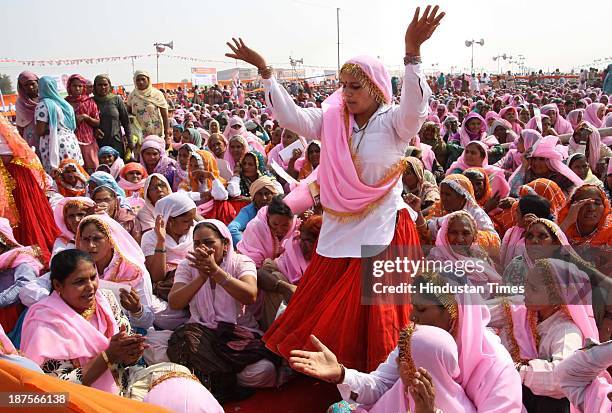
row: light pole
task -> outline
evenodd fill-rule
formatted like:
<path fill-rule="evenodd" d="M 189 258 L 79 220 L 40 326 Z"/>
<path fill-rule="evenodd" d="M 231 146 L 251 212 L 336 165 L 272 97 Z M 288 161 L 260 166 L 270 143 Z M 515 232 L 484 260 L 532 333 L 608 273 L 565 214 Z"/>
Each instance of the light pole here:
<path fill-rule="evenodd" d="M 172 41 L 168 43 L 159 43 L 161 42 L 154 43 L 154 46 L 156 50 L 156 79 L 157 77 L 156 83 L 159 83 L 159 59 L 160 53 L 164 52 L 166 47 L 173 49 L 173 41 Z"/>
<path fill-rule="evenodd" d="M 501 59 L 506 60 L 512 60 L 512 56 L 508 56 L 505 52 L 502 56 L 501 54 L 493 57 L 493 61 L 497 61 L 498 65 L 498 74 L 500 74 L 501 73 L 500 66 Z"/>
<path fill-rule="evenodd" d="M 480 41 L 475 41 L 474 39 L 465 41 L 465 46 L 467 47 L 471 47 L 471 73 L 473 73 L 474 67 L 474 53 L 473 49 L 475 43 L 484 46 L 484 39 L 481 38 Z"/>

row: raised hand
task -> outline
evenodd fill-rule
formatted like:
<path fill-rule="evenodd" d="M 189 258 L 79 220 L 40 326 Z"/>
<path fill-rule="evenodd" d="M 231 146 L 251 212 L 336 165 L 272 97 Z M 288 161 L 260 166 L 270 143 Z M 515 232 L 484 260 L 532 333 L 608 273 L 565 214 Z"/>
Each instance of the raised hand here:
<path fill-rule="evenodd" d="M 159 242 L 165 242 L 166 232 L 166 226 L 164 222 L 163 217 L 159 214 L 156 218 L 154 230 L 157 238 L 158 243 Z"/>
<path fill-rule="evenodd" d="M 432 11 L 431 6 L 427 6 L 422 16 L 419 16 L 420 12 L 420 6 L 416 9 L 413 18 L 406 31 L 405 38 L 405 48 L 406 54 L 415 55 L 420 55 L 420 45 L 429 39 L 438 26 L 445 14 L 444 12 L 438 13 L 440 7 L 436 5 Z"/>
<path fill-rule="evenodd" d="M 232 37 L 233 45 L 230 41 L 226 43 L 232 51 L 234 53 L 226 53 L 225 56 L 233 59 L 241 60 L 254 66 L 259 69 L 263 69 L 267 66 L 264 58 L 260 54 L 253 50 L 247 47 L 241 38 L 237 39 Z"/>
<path fill-rule="evenodd" d="M 313 352 L 298 350 L 291 351 L 289 361 L 291 368 L 315 378 L 329 382 L 337 382 L 340 378 L 342 374 L 342 369 L 335 355 L 312 334 L 310 337 L 312 343 L 318 351 Z"/>

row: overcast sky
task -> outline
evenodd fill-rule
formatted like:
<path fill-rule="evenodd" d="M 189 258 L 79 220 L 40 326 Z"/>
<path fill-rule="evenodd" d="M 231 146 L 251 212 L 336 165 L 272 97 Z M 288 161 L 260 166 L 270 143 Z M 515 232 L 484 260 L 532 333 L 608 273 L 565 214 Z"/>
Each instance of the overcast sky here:
<path fill-rule="evenodd" d="M 340 59 L 345 60 L 357 54 L 379 56 L 391 69 L 400 67 L 404 53 L 404 33 L 416 6 L 428 4 L 419 0 L 250 0 L 149 0 L 142 2 L 122 0 L 79 1 L 75 0 L 21 0 L 2 3 L 4 37 L 0 58 L 31 60 L 116 56 L 154 53 L 153 43 L 174 41 L 175 49 L 167 53 L 219 61 L 214 63 L 193 63 L 160 58 L 160 81 L 177 81 L 190 77 L 191 66 L 215 67 L 219 70 L 235 66 L 235 62 L 224 57 L 226 50 L 225 42 L 233 36 L 241 36 L 249 46 L 259 51 L 276 67 L 289 67 L 289 56 L 303 59 L 305 65 L 335 68 L 337 63 L 336 8 L 340 7 Z M 569 1 L 499 0 L 443 0 L 438 3 L 447 14 L 438 30 L 421 50 L 426 70 L 470 70 L 470 49 L 464 45 L 465 40 L 484 38 L 485 44 L 474 46 L 474 66 L 495 73 L 498 66 L 491 57 L 505 53 L 514 56 L 522 54 L 528 67 L 546 70 L 568 70 L 591 64 L 597 59 L 612 58 L 612 35 L 610 31 L 612 0 Z M 99 73 L 109 73 L 114 84 L 131 84 L 132 64 L 128 61 L 71 66 L 46 66 L 26 67 L 12 63 L 0 63 L 0 73 L 8 73 L 15 79 L 19 72 L 27 68 L 40 75 L 80 73 L 91 78 Z M 135 61 L 135 68 L 149 70 L 155 79 L 155 57 Z M 518 69 L 507 61 L 500 60 L 502 70 Z"/>

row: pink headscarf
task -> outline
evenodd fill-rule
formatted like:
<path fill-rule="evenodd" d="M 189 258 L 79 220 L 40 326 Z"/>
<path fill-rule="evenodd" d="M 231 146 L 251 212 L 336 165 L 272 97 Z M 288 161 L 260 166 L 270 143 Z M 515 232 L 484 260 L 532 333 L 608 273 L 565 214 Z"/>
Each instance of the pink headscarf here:
<path fill-rule="evenodd" d="M 172 376 L 153 387 L 144 398 L 143 402 L 152 404 L 163 407 L 175 413 L 223 413 L 224 411 L 222 407 L 209 391 L 196 379 L 179 376 Z"/>
<path fill-rule="evenodd" d="M 349 133 L 352 125 L 345 125 L 346 106 L 342 97 L 342 91 L 338 89 L 322 103 L 323 113 L 322 141 L 324 148 L 321 152 L 318 179 L 321 203 L 328 213 L 338 215 L 350 214 L 357 215 L 365 213 L 370 205 L 378 201 L 387 195 L 401 177 L 401 168 L 389 179 L 378 187 L 367 185 L 361 181 L 355 168 L 348 142 Z M 384 103 L 391 103 L 391 84 L 390 77 L 385 67 L 379 60 L 366 56 L 359 56 L 348 61 L 347 64 L 357 65 L 374 85 L 382 97 Z M 355 121 L 349 116 L 351 123 Z"/>
<path fill-rule="evenodd" d="M 515 257 L 525 254 L 525 246 L 524 237 L 525 229 L 515 225 L 504 234 L 500 250 L 500 263 L 504 269 Z"/>
<path fill-rule="evenodd" d="M 286 239 L 283 242 L 282 246 L 283 252 L 275 261 L 278 268 L 287 278 L 291 284 L 297 284 L 303 275 L 309 263 L 304 257 L 301 248 L 299 231 L 295 231 L 291 237 Z"/>
<path fill-rule="evenodd" d="M 494 111 L 488 111 L 485 116 L 485 120 L 488 128 L 489 121 L 491 120 L 500 119 L 500 117 L 498 113 Z"/>
<path fill-rule="evenodd" d="M 464 148 L 472 141 L 478 140 L 479 141 L 485 140 L 487 137 L 487 132 L 486 134 L 487 126 L 486 121 L 479 114 L 474 112 L 470 112 L 470 113 L 466 115 L 459 130 L 460 138 L 460 145 Z M 469 120 L 474 118 L 479 119 L 481 123 L 480 131 L 476 134 L 469 132 L 467 128 L 467 124 Z"/>
<path fill-rule="evenodd" d="M 591 124 L 587 120 L 581 123 L 586 124 L 592 132 L 588 140 L 588 144 L 589 152 L 588 161 L 591 171 L 596 171 L 600 156 L 601 137 L 598 129 Z M 575 140 L 573 134 L 569 141 L 569 147 L 575 153 L 577 152 L 578 144 Z"/>
<path fill-rule="evenodd" d="M 38 103 L 36 99 L 31 99 L 27 94 L 24 83 L 28 81 L 38 81 L 39 79 L 37 75 L 29 71 L 24 71 L 19 74 L 18 81 L 18 98 L 16 102 L 16 125 L 19 127 L 24 128 L 31 124 L 34 120 L 34 115 L 35 109 Z"/>
<path fill-rule="evenodd" d="M 85 197 L 69 197 L 67 198 L 63 198 L 58 202 L 53 210 L 54 214 L 54 219 L 57 226 L 61 230 L 60 238 L 67 243 L 74 242 L 75 238 L 75 234 L 68 228 L 65 222 L 64 214 L 67 203 L 77 203 L 83 206 L 92 207 L 96 205 L 94 201 L 89 198 Z"/>
<path fill-rule="evenodd" d="M 515 115 L 515 119 L 518 120 L 518 112 L 516 108 L 512 106 L 506 106 L 506 107 L 500 110 L 499 114 L 500 118 L 505 119 L 506 112 L 513 111 Z M 520 124 L 516 121 L 512 122 L 511 121 L 512 129 L 516 134 L 520 135 L 523 129 Z"/>
<path fill-rule="evenodd" d="M 102 278 L 109 281 L 128 284 L 135 288 L 141 285 L 142 282 L 150 284 L 150 277 L 148 271 L 145 266 L 145 257 L 139 245 L 129 233 L 116 221 L 105 214 L 99 215 L 91 215 L 84 218 L 79 225 L 76 236 L 77 246 L 80 240 L 82 229 L 88 224 L 94 222 L 103 227 L 108 236 L 114 250 L 111 262 L 105 270 Z"/>
<path fill-rule="evenodd" d="M 473 141 L 468 143 L 468 145 L 473 144 L 481 147 L 485 154 L 482 165 L 476 167 L 484 168 L 490 182 L 492 194 L 499 194 L 501 198 L 507 197 L 510 191 L 510 188 L 506 180 L 502 169 L 492 165 L 489 165 L 488 158 L 488 146 L 483 141 Z M 447 171 L 447 176 L 451 174 L 456 169 L 463 171 L 471 167 L 465 162 L 465 150 L 455 163 L 454 162 Z"/>
<path fill-rule="evenodd" d="M 463 388 L 457 381 L 460 373 L 459 366 L 457 345 L 451 335 L 440 328 L 424 325 L 417 325 L 410 338 L 410 353 L 414 369 L 424 368 L 428 371 L 432 378 L 435 389 L 435 407 L 445 412 L 462 413 L 468 413 L 477 411 L 474 405 L 466 395 Z M 357 412 L 366 413 L 390 413 L 414 411 L 414 402 L 410 393 L 405 393 L 406 384 L 400 378 L 372 407 L 366 410 L 362 407 L 358 408 Z"/>
<path fill-rule="evenodd" d="M 572 133 L 573 129 L 571 123 L 562 117 L 559 113 L 559 109 L 555 103 L 553 103 L 542 106 L 541 111 L 542 114 L 547 114 L 552 111 L 556 113 L 557 116 L 556 121 L 553 127 L 558 134 L 565 134 Z"/>
<path fill-rule="evenodd" d="M 583 184 L 583 180 L 578 177 L 563 161 L 563 156 L 557 148 L 558 138 L 557 136 L 547 136 L 542 138 L 534 145 L 532 153 L 530 157 L 539 157 L 547 159 L 547 163 L 551 169 L 572 181 L 575 186 L 579 186 Z"/>
<path fill-rule="evenodd" d="M 430 252 L 429 259 L 454 262 L 461 261 L 467 263 L 472 263 L 471 267 L 475 270 L 466 274 L 471 284 L 476 285 L 484 286 L 488 283 L 501 283 L 502 279 L 493 266 L 485 260 L 489 257 L 481 250 L 476 241 L 478 229 L 476 222 L 467 211 L 460 210 L 447 215 L 443 220 L 436 237 L 435 246 Z M 448 240 L 448 232 L 449 226 L 452 220 L 459 217 L 464 218 L 470 221 L 474 230 L 474 243 L 469 248 L 477 253 L 482 252 L 480 257 L 472 257 L 461 255 L 454 250 Z M 483 271 L 478 271 L 479 266 L 482 266 Z M 463 268 L 467 267 L 466 263 Z"/>
<path fill-rule="evenodd" d="M 258 267 L 262 265 L 263 261 L 268 258 L 273 259 L 277 258 L 283 251 L 282 246 L 287 239 L 291 239 L 298 226 L 299 222 L 298 218 L 294 216 L 287 233 L 282 240 L 278 240 L 272 234 L 269 226 L 267 212 L 269 207 L 265 206 L 260 209 L 254 219 L 250 221 L 243 233 L 243 238 L 236 246 L 238 251 L 252 259 Z"/>
<path fill-rule="evenodd" d="M 160 153 L 160 157 L 158 162 L 154 169 L 154 173 L 160 173 L 164 175 L 171 169 L 178 169 L 176 161 L 168 156 L 165 147 L 165 140 L 157 135 L 148 135 L 143 141 L 140 151 L 140 162 L 142 166 L 146 169 L 146 165 L 142 155 L 145 150 L 152 148 L 156 150 Z"/>
<path fill-rule="evenodd" d="M 237 141 L 241 143 L 244 148 L 244 152 L 243 157 L 249 150 L 249 145 L 245 137 L 241 135 L 235 135 L 230 138 L 229 139 L 226 150 L 224 155 L 224 159 L 228 164 L 230 169 L 233 173 L 236 163 L 230 151 L 229 146 L 233 141 Z"/>
<path fill-rule="evenodd" d="M 192 210 L 196 209 L 196 204 L 185 192 L 177 192 L 169 195 L 159 200 L 154 207 L 154 216 L 161 215 L 166 226 L 170 218 L 177 217 Z M 179 242 L 172 246 L 166 241 L 166 271 L 170 271 L 176 268 L 180 262 L 186 258 L 189 251 L 193 250 L 193 234 L 191 228 L 188 233 L 179 239 Z M 167 239 L 170 236 L 166 235 Z"/>
<path fill-rule="evenodd" d="M 426 169 L 433 172 L 433 164 L 436 159 L 433 151 L 431 146 L 426 144 L 422 143 L 418 134 L 412 138 L 411 145 L 416 147 L 421 150 L 421 160 Z"/>
<path fill-rule="evenodd" d="M 441 122 L 437 114 L 431 114 L 427 117 L 426 121 L 432 122 L 438 125 L 441 125 Z"/>
<path fill-rule="evenodd" d="M 25 247 L 19 244 L 14 237 L 12 229 L 9 220 L 3 217 L 0 217 L 0 232 L 3 238 L 12 249 L 0 255 L 0 270 L 12 269 L 22 264 L 28 264 L 38 275 L 44 266 L 39 259 L 40 253 L 30 246 Z"/>
<path fill-rule="evenodd" d="M 575 325 L 579 328 L 583 337 L 583 342 L 588 338 L 598 338 L 599 334 L 594 317 L 591 302 L 591 286 L 589 277 L 572 263 L 557 259 L 549 258 L 537 261 L 535 265 L 547 265 L 551 270 L 551 274 L 556 285 L 556 291 L 559 295 L 563 303 L 563 307 L 570 316 Z M 538 359 L 538 351 L 529 322 L 528 311 L 525 305 L 511 305 L 511 313 L 513 325 L 513 335 L 519 347 L 521 358 L 529 360 Z"/>
<path fill-rule="evenodd" d="M 482 305 L 477 296 L 473 294 L 455 295 L 458 313 L 458 329 L 455 335 L 459 353 L 460 376 L 458 380 L 468 396 L 475 406 L 481 406 L 486 401 L 494 400 L 497 393 L 503 392 L 507 396 L 505 400 L 516 401 L 520 406 L 521 394 L 520 379 L 508 352 L 498 340 L 497 336 L 487 329 L 490 319 L 490 313 L 486 305 Z M 497 382 L 501 376 L 508 378 L 509 375 L 516 375 L 517 388 L 509 388 L 499 389 Z"/>
<path fill-rule="evenodd" d="M 585 109 L 574 109 L 568 113 L 566 117 L 567 121 L 569 121 L 571 125 L 574 130 L 578 127 L 579 121 L 578 123 L 578 118 L 580 115 L 584 116 Z"/>
<path fill-rule="evenodd" d="M 247 130 L 242 119 L 238 116 L 234 116 L 229 120 L 228 124 L 223 132 L 223 134 L 230 142 L 232 137 L 239 135 L 243 136 L 246 141 L 251 148 L 265 155 L 265 148 L 256 136 L 249 132 Z M 239 125 L 242 127 L 240 129 L 236 130 L 231 127 L 235 125 Z"/>
<path fill-rule="evenodd" d="M 583 116 L 583 120 L 588 122 L 593 125 L 597 128 L 602 128 L 603 123 L 603 119 L 598 118 L 597 113 L 600 108 L 606 106 L 601 103 L 590 103 L 586 108 Z"/>
<path fill-rule="evenodd" d="M 43 299 L 30 307 L 24 320 L 21 344 L 21 349 L 25 356 L 39 365 L 50 359 L 59 360 L 77 360 L 82 367 L 109 347 L 110 338 L 118 332 L 118 328 L 108 301 L 98 289 L 96 293 L 96 310 L 92 319 L 88 321 L 75 311 L 54 291 L 50 296 Z M 110 370 L 106 369 L 90 386 L 103 391 L 118 394 L 118 388 Z"/>

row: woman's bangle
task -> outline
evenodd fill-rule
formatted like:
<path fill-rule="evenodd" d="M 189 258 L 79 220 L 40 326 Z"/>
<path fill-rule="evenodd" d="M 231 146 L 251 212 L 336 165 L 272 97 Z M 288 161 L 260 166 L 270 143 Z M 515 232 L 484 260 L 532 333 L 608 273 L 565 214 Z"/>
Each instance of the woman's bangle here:
<path fill-rule="evenodd" d="M 106 352 L 107 351 L 102 351 L 101 353 L 102 357 L 106 364 L 108 369 L 111 370 L 113 369 L 113 365 L 110 361 Z"/>
<path fill-rule="evenodd" d="M 270 66 L 266 66 L 263 68 L 258 68 L 258 73 L 262 78 L 267 79 L 271 77 L 272 76 L 273 68 Z"/>
<path fill-rule="evenodd" d="M 164 248 L 162 249 L 155 249 L 154 252 L 156 253 L 160 253 L 164 254 L 166 253 L 166 249 Z"/>
<path fill-rule="evenodd" d="M 223 277 L 224 279 L 220 282 L 217 283 L 221 286 L 224 286 L 229 283 L 229 282 L 232 278 L 230 274 L 226 272 L 222 271 Z"/>
<path fill-rule="evenodd" d="M 419 55 L 412 55 L 406 54 L 404 58 L 404 65 L 412 65 L 421 64 L 422 62 L 421 56 Z"/>
<path fill-rule="evenodd" d="M 338 380 L 337 380 L 332 384 L 342 384 L 344 380 L 345 376 L 345 368 L 343 364 L 341 363 L 339 363 L 339 365 L 341 369 L 341 374 Z"/>
<path fill-rule="evenodd" d="M 132 314 L 133 317 L 137 319 L 141 318 L 141 317 L 143 313 L 143 306 L 141 305 L 138 311 L 133 313 Z"/>

